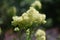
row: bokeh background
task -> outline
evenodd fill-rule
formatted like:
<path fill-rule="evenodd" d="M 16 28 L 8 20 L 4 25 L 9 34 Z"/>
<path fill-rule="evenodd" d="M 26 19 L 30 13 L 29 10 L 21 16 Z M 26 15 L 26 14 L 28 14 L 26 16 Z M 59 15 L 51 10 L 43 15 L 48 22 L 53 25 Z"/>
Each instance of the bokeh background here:
<path fill-rule="evenodd" d="M 22 13 L 27 11 L 28 10 L 30 6 L 35 0 L 0 0 L 0 40 L 5 40 L 3 39 L 8 40 L 13 40 L 11 39 L 16 38 L 16 40 L 20 40 L 19 39 L 17 36 L 17 34 L 20 34 L 15 32 L 13 30 L 14 27 L 11 25 L 12 17 L 16 15 L 19 16 L 21 16 Z M 45 31 L 46 33 L 46 37 L 47 39 L 45 40 L 60 40 L 60 0 L 38 0 L 41 2 L 42 6 L 42 8 L 38 10 L 40 12 L 46 14 L 46 19 L 47 23 L 44 25 L 42 25 L 42 27 Z"/>

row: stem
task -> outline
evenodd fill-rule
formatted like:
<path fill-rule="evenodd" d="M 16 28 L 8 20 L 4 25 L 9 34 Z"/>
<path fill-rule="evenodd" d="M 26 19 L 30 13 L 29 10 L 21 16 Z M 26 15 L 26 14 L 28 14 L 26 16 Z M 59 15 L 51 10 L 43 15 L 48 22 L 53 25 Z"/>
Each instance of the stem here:
<path fill-rule="evenodd" d="M 26 32 L 26 40 L 31 40 L 31 30 L 29 28 Z"/>

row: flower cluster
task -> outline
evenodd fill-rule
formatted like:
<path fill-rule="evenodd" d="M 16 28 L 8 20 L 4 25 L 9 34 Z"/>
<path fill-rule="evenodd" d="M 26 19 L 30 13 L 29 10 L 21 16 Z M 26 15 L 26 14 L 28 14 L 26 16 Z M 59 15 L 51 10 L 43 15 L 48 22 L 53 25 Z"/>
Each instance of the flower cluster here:
<path fill-rule="evenodd" d="M 45 32 L 43 30 L 39 29 L 38 29 L 35 34 L 36 38 L 36 40 L 46 40 L 45 36 L 46 36 Z"/>
<path fill-rule="evenodd" d="M 34 27 L 40 25 L 41 24 L 45 24 L 47 22 L 45 21 L 46 15 L 44 14 L 42 14 L 38 12 L 35 8 L 37 6 L 40 10 L 41 6 L 41 3 L 40 2 L 36 0 L 31 6 L 32 7 L 28 8 L 30 9 L 25 12 L 20 16 L 13 16 L 13 18 L 12 25 L 17 26 L 19 26 L 14 29 L 16 32 L 16 30 L 19 31 L 21 29 L 26 29 L 26 36 L 28 37 L 25 39 L 30 40 L 32 39 L 30 37 L 32 30 L 30 29 L 33 25 Z M 45 32 L 42 30 L 38 29 L 36 33 L 35 32 L 36 40 L 45 40 Z M 27 29 L 25 28 L 29 28 Z M 20 28 L 20 29 L 19 30 L 19 28 Z"/>
<path fill-rule="evenodd" d="M 36 0 L 35 2 L 31 4 L 31 7 L 38 7 L 40 10 L 41 6 L 42 6 L 40 1 Z"/>
<path fill-rule="evenodd" d="M 24 28 L 29 27 L 34 24 L 34 23 L 38 25 L 38 24 L 45 23 L 46 23 L 45 18 L 46 18 L 45 14 L 42 14 L 37 11 L 37 10 L 32 7 L 30 7 L 30 9 L 26 12 L 24 13 L 20 16 L 14 16 L 13 19 L 12 24 L 15 26 L 19 25 L 17 26 Z"/>

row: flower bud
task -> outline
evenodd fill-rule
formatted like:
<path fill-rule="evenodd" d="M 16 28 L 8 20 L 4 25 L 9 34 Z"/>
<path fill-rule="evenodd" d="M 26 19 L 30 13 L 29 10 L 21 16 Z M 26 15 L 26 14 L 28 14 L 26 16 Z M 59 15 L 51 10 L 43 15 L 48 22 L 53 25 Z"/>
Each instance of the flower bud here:
<path fill-rule="evenodd" d="M 39 7 L 37 8 L 41 9 L 41 5 L 42 6 L 40 1 L 37 0 L 33 3 L 32 3 L 31 7 Z"/>
<path fill-rule="evenodd" d="M 38 29 L 35 34 L 36 38 L 36 40 L 46 40 L 45 35 L 46 35 L 44 31 L 40 29 Z"/>

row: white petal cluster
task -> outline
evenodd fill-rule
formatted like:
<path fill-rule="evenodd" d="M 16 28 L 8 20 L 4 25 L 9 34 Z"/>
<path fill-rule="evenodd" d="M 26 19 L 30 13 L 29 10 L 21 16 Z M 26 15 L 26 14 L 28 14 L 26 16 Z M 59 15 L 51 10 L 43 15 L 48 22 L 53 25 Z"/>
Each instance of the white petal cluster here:
<path fill-rule="evenodd" d="M 33 3 L 32 3 L 31 7 L 36 7 L 37 6 L 40 10 L 41 6 L 42 6 L 40 1 L 37 0 Z"/>
<path fill-rule="evenodd" d="M 35 34 L 36 38 L 36 40 L 46 40 L 45 36 L 46 36 L 45 32 L 43 30 L 39 29 L 38 29 Z"/>
<path fill-rule="evenodd" d="M 14 16 L 13 19 L 12 23 L 14 26 L 18 25 L 20 27 L 24 27 L 22 28 L 29 27 L 35 23 L 38 24 L 45 23 L 46 22 L 45 19 L 46 18 L 45 14 L 40 14 L 37 10 L 32 7 L 30 7 L 30 8 L 27 12 L 22 14 L 22 15 L 18 17 L 19 16 Z"/>
<path fill-rule="evenodd" d="M 17 27 L 13 30 L 15 31 L 19 31 L 19 28 Z"/>
<path fill-rule="evenodd" d="M 46 22 L 45 19 L 46 18 L 45 14 L 42 14 L 37 11 L 37 10 L 32 7 L 30 7 L 30 9 L 26 12 L 31 20 L 32 21 L 40 23 L 45 23 Z"/>

